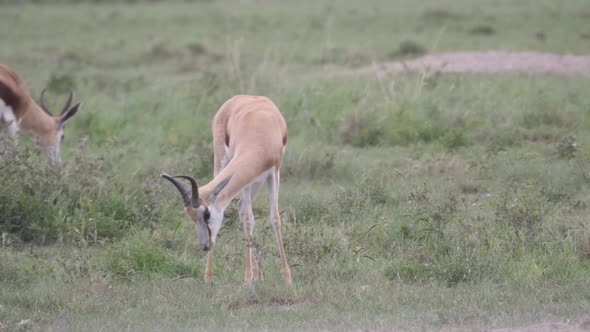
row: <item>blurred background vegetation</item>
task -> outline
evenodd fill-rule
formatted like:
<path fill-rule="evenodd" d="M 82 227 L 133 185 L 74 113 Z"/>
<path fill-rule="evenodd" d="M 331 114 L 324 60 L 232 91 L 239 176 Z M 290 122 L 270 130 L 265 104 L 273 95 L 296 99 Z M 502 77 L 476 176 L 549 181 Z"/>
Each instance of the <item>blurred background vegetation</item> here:
<path fill-rule="evenodd" d="M 559 53 L 588 54 L 590 45 L 583 37 L 589 23 L 585 1 L 526 0 L 514 2 L 460 1 L 148 1 L 0 1 L 0 60 L 16 69 L 37 98 L 43 87 L 49 87 L 48 103 L 58 105 L 71 87 L 84 106 L 67 126 L 61 167 L 52 167 L 24 135 L 17 146 L 9 142 L 0 166 L 0 326 L 21 330 L 23 321 L 38 329 L 178 330 L 200 328 L 252 329 L 383 328 L 433 329 L 445 326 L 496 327 L 546 320 L 578 319 L 590 309 L 590 115 L 590 78 L 582 76 L 513 74 L 491 75 L 446 74 L 434 71 L 376 76 L 359 68 L 438 52 L 458 50 L 530 50 Z M 266 193 L 262 192 L 255 206 L 255 243 L 268 279 L 251 289 L 242 288 L 244 262 L 241 229 L 234 207 L 229 207 L 216 251 L 215 285 L 208 287 L 202 281 L 204 258 L 175 189 L 158 177 L 160 171 L 191 174 L 204 184 L 212 177 L 211 119 L 221 104 L 231 96 L 244 93 L 268 95 L 284 113 L 289 129 L 289 142 L 282 169 L 281 206 L 287 255 L 293 270 L 294 290 L 284 290 L 275 242 L 267 218 Z"/>

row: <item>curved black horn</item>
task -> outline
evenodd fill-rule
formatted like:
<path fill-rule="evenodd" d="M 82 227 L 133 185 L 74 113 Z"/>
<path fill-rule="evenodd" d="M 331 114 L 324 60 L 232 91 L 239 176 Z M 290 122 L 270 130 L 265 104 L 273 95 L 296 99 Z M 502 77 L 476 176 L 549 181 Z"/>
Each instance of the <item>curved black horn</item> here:
<path fill-rule="evenodd" d="M 40 102 L 42 110 L 46 112 L 48 115 L 53 116 L 53 115 L 49 110 L 45 103 L 44 97 L 47 89 L 45 88 L 44 88 L 41 93 L 40 98 Z"/>
<path fill-rule="evenodd" d="M 73 94 L 72 90 L 70 90 L 68 99 L 66 103 L 62 109 L 62 112 L 61 110 L 60 115 L 62 115 L 70 108 L 73 96 Z"/>
<path fill-rule="evenodd" d="M 200 205 L 199 198 L 198 186 L 194 178 L 184 175 L 180 175 L 178 176 L 174 176 L 174 178 L 183 178 L 189 180 L 191 184 L 192 194 L 192 206 L 196 208 Z"/>
<path fill-rule="evenodd" d="M 169 175 L 164 172 L 163 172 L 159 175 L 172 183 L 179 191 L 181 194 L 185 206 L 189 206 L 190 202 L 191 199 L 190 194 L 187 189 L 188 189 L 184 184 L 177 180 L 173 177 Z"/>

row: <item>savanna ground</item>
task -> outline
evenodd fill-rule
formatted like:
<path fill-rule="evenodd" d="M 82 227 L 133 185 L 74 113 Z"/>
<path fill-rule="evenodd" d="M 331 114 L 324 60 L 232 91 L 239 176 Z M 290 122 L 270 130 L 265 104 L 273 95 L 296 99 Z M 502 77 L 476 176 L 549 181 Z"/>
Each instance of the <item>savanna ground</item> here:
<path fill-rule="evenodd" d="M 58 106 L 71 86 L 84 106 L 67 127 L 61 168 L 51 167 L 25 137 L 0 160 L 0 330 L 230 330 L 393 329 L 414 330 L 502 328 L 552 322 L 566 328 L 579 327 L 590 304 L 590 77 L 509 73 L 493 75 L 445 73 L 434 70 L 376 75 L 367 66 L 441 52 L 468 50 L 532 51 L 571 54 L 590 54 L 590 14 L 586 0 L 458 1 L 218 1 L 116 4 L 109 2 L 30 4 L 0 4 L 0 61 L 16 68 L 36 96 L 47 85 L 51 104 Z M 227 219 L 216 248 L 215 281 L 211 286 L 202 281 L 205 254 L 199 250 L 195 231 L 183 213 L 179 195 L 171 185 L 158 177 L 160 170 L 194 175 L 204 184 L 212 175 L 211 118 L 221 104 L 233 94 L 265 94 L 275 101 L 288 121 L 289 142 L 282 169 L 281 204 L 285 243 L 294 281 L 294 289 L 284 289 L 274 237 L 267 218 L 266 189 L 261 192 L 255 206 L 255 241 L 267 279 L 251 288 L 242 286 L 244 265 L 242 233 L 233 205 L 226 213 Z"/>

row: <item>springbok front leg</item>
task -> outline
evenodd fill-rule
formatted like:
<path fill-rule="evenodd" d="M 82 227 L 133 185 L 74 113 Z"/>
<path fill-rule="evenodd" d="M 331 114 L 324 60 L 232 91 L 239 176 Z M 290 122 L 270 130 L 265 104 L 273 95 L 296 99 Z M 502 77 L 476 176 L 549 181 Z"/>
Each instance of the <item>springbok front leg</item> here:
<path fill-rule="evenodd" d="M 250 236 L 252 239 L 255 222 L 254 216 L 252 208 L 252 203 L 255 199 L 258 192 L 265 180 L 255 182 L 250 185 L 250 204 L 247 208 L 248 217 L 248 221 L 250 225 Z M 251 251 L 251 257 L 253 277 L 254 281 L 263 280 L 263 274 L 262 270 L 260 266 L 259 257 L 259 253 L 256 248 L 253 249 L 257 252 Z"/>
<path fill-rule="evenodd" d="M 239 203 L 239 215 L 242 225 L 244 235 L 245 247 L 245 266 L 244 281 L 246 285 L 251 285 L 253 280 L 253 270 L 252 243 L 253 223 L 250 222 L 251 208 L 251 203 L 250 186 L 247 186 L 241 190 L 241 197 Z"/>
<path fill-rule="evenodd" d="M 261 182 L 255 182 L 241 190 L 241 199 L 238 204 L 240 218 L 243 228 L 245 244 L 246 267 L 244 277 L 245 283 L 249 285 L 254 281 L 260 280 L 262 274 L 257 260 L 255 254 L 252 249 L 253 246 L 252 241 L 253 233 L 255 222 L 252 206 L 252 202 L 256 195 L 262 184 Z"/>
<path fill-rule="evenodd" d="M 205 273 L 205 280 L 207 283 L 211 283 L 213 278 L 213 248 L 209 250 L 207 254 L 207 261 Z"/>
<path fill-rule="evenodd" d="M 268 183 L 270 204 L 269 205 L 271 224 L 274 230 L 279 249 L 285 283 L 291 287 L 292 283 L 290 268 L 287 261 L 284 249 L 281 228 L 280 212 L 278 205 L 279 192 L 280 172 L 277 167 L 270 175 L 267 181 Z"/>

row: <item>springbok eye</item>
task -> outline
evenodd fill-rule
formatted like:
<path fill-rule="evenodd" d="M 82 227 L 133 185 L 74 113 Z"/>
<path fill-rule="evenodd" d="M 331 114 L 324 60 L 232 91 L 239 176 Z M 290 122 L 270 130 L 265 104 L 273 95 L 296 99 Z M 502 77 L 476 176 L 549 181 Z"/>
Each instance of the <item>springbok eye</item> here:
<path fill-rule="evenodd" d="M 62 134 L 61 136 L 61 140 L 62 142 L 65 138 L 65 134 Z"/>
<path fill-rule="evenodd" d="M 209 221 L 210 217 L 210 213 L 208 209 L 206 209 L 203 215 L 204 221 L 207 223 Z"/>

